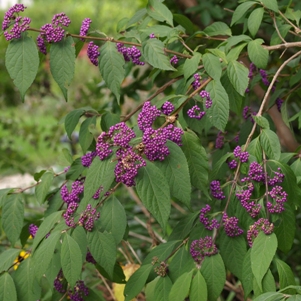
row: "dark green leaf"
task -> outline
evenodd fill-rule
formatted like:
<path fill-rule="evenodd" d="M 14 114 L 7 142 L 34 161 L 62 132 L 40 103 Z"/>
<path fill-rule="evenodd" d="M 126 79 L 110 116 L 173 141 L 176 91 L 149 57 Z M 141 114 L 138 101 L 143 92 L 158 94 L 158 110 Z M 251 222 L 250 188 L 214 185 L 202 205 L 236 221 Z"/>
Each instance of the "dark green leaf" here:
<path fill-rule="evenodd" d="M 103 131 L 108 131 L 110 127 L 120 122 L 120 116 L 118 114 L 114 114 L 110 112 L 106 112 L 106 113 L 102 115 L 101 120 L 101 127 Z"/>
<path fill-rule="evenodd" d="M 247 253 L 245 255 L 243 263 L 243 267 L 241 273 L 242 273 L 242 277 L 241 279 L 244 291 L 244 293 L 246 297 L 249 295 L 253 288 L 253 275 L 251 265 L 251 250 L 253 249 L 249 249 Z"/>
<path fill-rule="evenodd" d="M 185 28 L 188 34 L 192 34 L 194 31 L 194 26 L 190 19 L 184 15 L 180 14 L 173 14 L 173 19 L 179 24 Z"/>
<path fill-rule="evenodd" d="M 79 142 L 84 153 L 87 151 L 93 140 L 93 135 L 90 130 L 90 126 L 94 125 L 95 127 L 96 121 L 96 116 L 92 116 L 94 117 L 88 118 L 81 124 L 79 134 Z"/>
<path fill-rule="evenodd" d="M 72 80 L 74 75 L 75 65 L 75 50 L 73 37 L 69 36 L 56 43 L 52 43 L 50 49 L 50 67 L 52 75 L 54 79 L 57 83 L 62 91 L 64 96 L 67 102 L 68 97 L 67 92 L 67 86 L 69 86 Z"/>
<path fill-rule="evenodd" d="M 279 275 L 280 289 L 282 289 L 290 285 L 296 285 L 296 283 L 294 275 L 289 265 L 288 265 L 283 261 L 279 259 L 275 259 L 277 270 Z M 295 290 L 289 290 L 291 291 L 286 291 L 286 293 L 290 294 L 294 294 L 296 293 Z"/>
<path fill-rule="evenodd" d="M 275 234 L 267 235 L 261 231 L 255 239 L 251 251 L 251 265 L 252 271 L 257 282 L 261 290 L 262 284 L 262 280 L 267 271 L 274 256 L 277 248 L 277 239 Z"/>
<path fill-rule="evenodd" d="M 99 60 L 99 66 L 100 72 L 106 84 L 110 90 L 114 93 L 116 97 L 118 102 L 120 98 L 120 87 L 123 80 L 125 76 L 125 71 L 123 67 L 124 63 L 123 57 L 117 50 L 115 43 L 108 41 L 101 48 Z"/>
<path fill-rule="evenodd" d="M 202 57 L 201 53 L 195 52 L 192 58 L 187 58 L 185 61 L 183 69 L 184 69 L 184 76 L 186 80 L 193 74 L 197 71 L 198 66 Z"/>
<path fill-rule="evenodd" d="M 247 1 L 237 6 L 233 14 L 232 20 L 231 22 L 231 26 L 233 25 L 243 17 L 247 12 L 249 8 L 255 4 L 257 4 L 257 2 L 253 1 Z"/>
<path fill-rule="evenodd" d="M 81 158 L 76 158 L 78 159 L 74 160 L 67 172 L 66 176 L 66 180 L 67 179 L 75 181 L 82 173 L 85 169 L 85 168 L 82 164 Z"/>
<path fill-rule="evenodd" d="M 264 129 L 261 131 L 260 138 L 261 145 L 266 154 L 269 158 L 270 159 L 279 160 L 281 152 L 281 148 L 278 136 L 277 137 L 276 133 L 271 130 L 267 129 Z"/>
<path fill-rule="evenodd" d="M 5 301 L 17 301 L 17 295 L 15 285 L 13 280 L 9 273 L 6 272 L 0 276 L 0 300 Z"/>
<path fill-rule="evenodd" d="M 192 269 L 192 271 L 183 273 L 174 283 L 171 289 L 169 296 L 169 301 L 180 301 L 184 300 L 187 295 L 188 297 L 188 294 L 191 282 L 193 271 Z"/>
<path fill-rule="evenodd" d="M 137 178 L 136 179 L 136 186 L 137 192 L 141 200 L 144 205 L 156 219 L 161 226 L 164 232 L 165 231 L 171 208 L 170 197 L 170 189 L 167 181 L 164 175 L 159 168 L 157 168 L 152 162 L 147 162 L 146 166 L 139 169 Z"/>
<path fill-rule="evenodd" d="M 97 270 L 106 278 L 112 282 L 116 283 L 125 284 L 126 282 L 126 277 L 122 268 L 118 262 L 115 262 L 113 273 L 113 277 L 110 276 L 103 267 L 97 264 L 96 265 Z"/>
<path fill-rule="evenodd" d="M 69 235 L 66 233 L 64 238 L 63 241 L 61 251 L 61 263 L 64 276 L 72 288 L 76 285 L 76 281 L 80 279 L 80 276 L 82 268 L 82 254 L 79 246 L 75 240 Z"/>
<path fill-rule="evenodd" d="M 218 80 L 221 78 L 222 70 L 221 64 L 219 58 L 212 54 L 208 53 L 207 53 L 203 55 L 203 60 L 204 68 L 210 77 L 214 78 L 212 79 Z"/>
<path fill-rule="evenodd" d="M 20 252 L 20 249 L 8 249 L 4 251 L 0 254 L 0 273 L 7 270 L 12 266 L 15 259 L 16 259 Z"/>
<path fill-rule="evenodd" d="M 275 280 L 272 273 L 271 272 L 270 268 L 264 276 L 262 282 L 262 288 L 260 288 L 255 278 L 253 280 L 253 287 L 254 297 L 256 297 L 262 294 L 262 293 L 271 292 L 276 292 L 276 285 Z"/>
<path fill-rule="evenodd" d="M 19 194 L 12 194 L 7 197 L 6 200 L 3 205 L 2 210 L 2 225 L 3 229 L 12 245 L 14 245 L 20 236 L 23 225 L 24 215 L 24 206 L 22 198 L 23 197 Z"/>
<path fill-rule="evenodd" d="M 258 68 L 265 69 L 267 65 L 269 56 L 269 54 L 268 50 L 262 47 L 261 45 L 263 42 L 263 40 L 259 39 L 255 39 L 257 40 L 250 41 L 248 44 L 248 54 L 250 59 Z"/>
<path fill-rule="evenodd" d="M 249 83 L 249 79 L 248 77 L 249 71 L 245 66 L 240 63 L 236 61 L 230 61 L 228 65 L 227 71 L 228 77 L 231 83 L 235 89 L 240 95 L 244 96 Z"/>
<path fill-rule="evenodd" d="M 265 7 L 269 9 L 274 11 L 274 12 L 278 13 L 278 5 L 276 0 L 262 0 L 261 2 L 264 6 Z"/>
<path fill-rule="evenodd" d="M 38 70 L 39 64 L 39 57 L 36 45 L 32 38 L 26 36 L 26 34 L 22 34 L 22 37 L 19 39 L 13 39 L 8 45 L 5 57 L 5 64 L 9 74 L 12 79 L 13 79 L 14 83 L 20 92 L 22 100 L 24 100 L 25 93 L 31 85 L 35 78 Z"/>
<path fill-rule="evenodd" d="M 261 24 L 264 12 L 264 9 L 260 7 L 252 11 L 248 19 L 248 28 L 250 32 L 253 37 L 255 36 Z"/>
<path fill-rule="evenodd" d="M 226 23 L 222 22 L 218 21 L 220 22 L 215 22 L 210 25 L 204 29 L 204 32 L 209 36 L 223 35 L 230 36 L 232 35 L 231 29 L 229 27 Z"/>
<path fill-rule="evenodd" d="M 148 15 L 155 19 L 156 20 L 163 22 L 166 21 L 169 25 L 173 26 L 173 17 L 171 11 L 163 4 L 156 0 L 149 0 L 148 3 L 147 7 L 146 7 Z"/>
<path fill-rule="evenodd" d="M 192 301 L 206 301 L 208 295 L 206 282 L 200 271 L 197 271 L 196 275 L 193 277 L 190 289 L 189 300 Z"/>
<path fill-rule="evenodd" d="M 260 137 L 256 137 L 256 138 L 252 140 L 248 147 L 247 152 L 248 150 L 249 154 L 255 156 L 257 160 L 257 162 L 261 162 L 262 160 L 262 149 L 261 144 L 259 138 Z"/>
<path fill-rule="evenodd" d="M 159 277 L 156 283 L 154 290 L 154 300 L 159 301 L 164 301 L 168 300 L 168 297 L 173 284 L 169 277 L 167 276 L 163 277 Z"/>
<path fill-rule="evenodd" d="M 85 113 L 85 109 L 81 108 L 82 109 L 77 109 L 70 112 L 65 118 L 65 129 L 68 136 L 71 141 L 72 139 L 72 134 L 76 126 L 79 121 L 80 117 Z"/>
<path fill-rule="evenodd" d="M 41 204 L 44 202 L 47 195 L 49 191 L 53 181 L 54 175 L 52 172 L 47 172 L 45 173 L 44 173 L 39 184 L 39 185 L 36 186 L 35 190 L 35 194 L 37 201 Z"/>
<path fill-rule="evenodd" d="M 73 231 L 71 236 L 78 244 L 80 248 L 82 255 L 82 262 L 84 262 L 86 260 L 87 248 L 88 243 L 87 240 L 86 232 L 84 228 L 84 227 L 77 226 Z"/>
<path fill-rule="evenodd" d="M 115 264 L 116 256 L 116 246 L 114 238 L 112 235 L 106 232 L 102 233 L 96 230 L 87 233 L 88 243 L 89 249 L 92 255 L 98 264 L 103 267 L 110 277 L 112 278 Z"/>

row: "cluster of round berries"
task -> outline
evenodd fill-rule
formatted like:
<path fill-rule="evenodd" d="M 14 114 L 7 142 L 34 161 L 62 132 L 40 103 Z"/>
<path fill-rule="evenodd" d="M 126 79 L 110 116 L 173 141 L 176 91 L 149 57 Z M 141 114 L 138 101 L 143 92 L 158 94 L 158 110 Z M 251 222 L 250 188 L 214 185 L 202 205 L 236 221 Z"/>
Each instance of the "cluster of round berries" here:
<path fill-rule="evenodd" d="M 14 39 L 17 39 L 21 37 L 21 33 L 25 31 L 29 28 L 29 24 L 31 23 L 31 19 L 27 17 L 22 17 L 17 14 L 20 12 L 24 12 L 24 11 L 26 7 L 22 4 L 16 4 L 12 7 L 5 13 L 3 22 L 2 23 L 2 30 L 4 31 L 4 35 L 7 41 Z M 8 31 L 5 29 L 7 29 L 13 24 L 14 24 L 12 28 Z"/>
<path fill-rule="evenodd" d="M 187 115 L 191 118 L 200 119 L 198 120 L 202 119 L 205 114 L 205 111 L 201 111 L 201 109 L 196 105 L 195 104 L 192 108 L 187 111 Z"/>
<path fill-rule="evenodd" d="M 217 135 L 217 137 L 215 143 L 215 148 L 220 149 L 223 147 L 224 143 L 224 133 L 221 131 L 219 131 Z"/>
<path fill-rule="evenodd" d="M 240 146 L 236 146 L 233 152 L 234 157 L 237 158 L 243 163 L 247 162 L 249 157 L 249 153 L 245 151 L 245 152 L 242 151 Z"/>
<path fill-rule="evenodd" d="M 93 65 L 98 66 L 98 57 L 100 56 L 99 47 L 98 45 L 94 44 L 94 42 L 92 41 L 90 42 L 89 42 L 87 50 L 87 55 L 90 61 Z"/>
<path fill-rule="evenodd" d="M 46 45 L 45 43 L 59 42 L 60 41 L 64 38 L 65 30 L 61 26 L 68 27 L 71 22 L 69 18 L 67 17 L 65 13 L 61 13 L 53 16 L 52 21 L 52 23 L 48 23 L 44 25 L 40 28 L 41 31 L 37 38 L 37 44 L 39 49 L 42 53 L 46 55 L 47 54 Z"/>
<path fill-rule="evenodd" d="M 90 25 L 92 22 L 93 21 L 89 18 L 85 18 L 82 22 L 82 24 L 80 30 L 80 34 L 78 35 L 82 36 L 86 36 L 89 30 L 90 26 Z M 83 41 L 86 39 L 82 38 L 80 39 Z"/>
<path fill-rule="evenodd" d="M 217 199 L 221 200 L 225 199 L 225 196 L 222 190 L 221 189 L 220 182 L 216 180 L 213 180 L 210 184 L 210 188 L 212 196 Z"/>
<path fill-rule="evenodd" d="M 175 55 L 170 59 L 170 63 L 176 65 L 177 64 L 179 60 L 177 56 Z"/>
<path fill-rule="evenodd" d="M 97 263 L 93 256 L 92 255 L 90 251 L 88 251 L 86 255 L 86 261 L 90 263 L 95 264 Z"/>
<path fill-rule="evenodd" d="M 268 235 L 272 233 L 274 228 L 274 225 L 267 220 L 268 219 L 261 218 L 260 219 L 250 226 L 248 231 L 247 232 L 247 240 L 250 247 L 252 247 L 254 240 L 257 237 L 259 233 L 259 231 L 263 231 L 266 235 Z"/>
<path fill-rule="evenodd" d="M 212 230 L 215 228 L 216 229 L 218 229 L 220 226 L 217 220 L 218 219 L 212 219 L 210 220 L 207 216 L 207 214 L 211 209 L 210 205 L 206 204 L 205 207 L 200 210 L 200 214 L 199 219 L 202 224 L 203 224 L 206 229 L 211 231 Z"/>
<path fill-rule="evenodd" d="M 254 122 L 254 120 L 252 116 L 253 116 L 257 114 L 256 112 L 252 112 L 251 109 L 251 107 L 247 106 L 246 105 L 243 109 L 243 117 L 245 120 L 249 119 L 253 124 Z"/>
<path fill-rule="evenodd" d="M 30 235 L 34 238 L 36 234 L 36 233 L 38 230 L 38 226 L 34 225 L 35 224 L 30 224 L 29 227 L 29 231 Z"/>
<path fill-rule="evenodd" d="M 89 167 L 91 164 L 93 160 L 97 155 L 96 151 L 91 152 L 87 153 L 81 157 L 81 162 L 84 167 Z"/>
<path fill-rule="evenodd" d="M 167 116 L 171 114 L 175 109 L 174 105 L 171 102 L 167 101 L 165 102 L 164 103 L 161 108 L 161 112 L 166 115 L 167 115 Z"/>
<path fill-rule="evenodd" d="M 77 202 L 71 201 L 73 202 L 68 203 L 68 206 L 66 211 L 63 215 L 63 217 L 67 226 L 72 228 L 76 226 L 76 224 L 74 220 L 74 216 L 73 216 L 79 205 Z"/>
<path fill-rule="evenodd" d="M 80 200 L 79 196 L 80 196 L 81 192 L 82 194 L 84 190 L 84 185 L 80 180 L 79 182 L 78 180 L 73 182 L 71 187 L 71 191 L 69 192 L 68 188 L 65 184 L 61 189 L 61 196 L 63 201 L 68 204 L 72 202 L 79 202 Z"/>
<path fill-rule="evenodd" d="M 227 217 L 229 216 L 225 213 L 223 213 L 222 220 L 224 228 L 224 230 L 227 236 L 231 237 L 235 237 L 240 235 L 244 232 L 243 231 L 240 227 L 239 229 L 238 223 L 239 221 L 237 217 Z"/>
<path fill-rule="evenodd" d="M 196 262 L 196 263 L 201 264 L 205 257 L 207 256 L 211 256 L 217 254 L 218 251 L 216 246 L 213 242 L 212 237 L 208 236 L 204 237 L 206 238 L 201 238 L 198 240 L 194 240 L 191 244 L 190 249 L 190 253 L 192 257 Z"/>
<path fill-rule="evenodd" d="M 146 63 L 141 61 L 140 62 L 141 52 L 136 46 L 129 47 L 126 47 L 121 43 L 117 43 L 116 45 L 118 52 L 122 53 L 125 61 L 131 61 L 136 65 L 143 65 Z"/>
<path fill-rule="evenodd" d="M 206 109 L 209 109 L 212 105 L 212 100 L 210 96 L 209 92 L 205 91 L 207 90 L 202 90 L 202 92 L 201 90 L 199 94 L 202 98 L 206 98 L 205 105 Z"/>
<path fill-rule="evenodd" d="M 91 204 L 88 204 L 86 208 L 80 215 L 79 221 L 79 225 L 83 226 L 87 231 L 92 231 L 94 226 L 94 222 L 100 217 L 100 213 L 96 211 L 96 208 L 92 208 Z"/>

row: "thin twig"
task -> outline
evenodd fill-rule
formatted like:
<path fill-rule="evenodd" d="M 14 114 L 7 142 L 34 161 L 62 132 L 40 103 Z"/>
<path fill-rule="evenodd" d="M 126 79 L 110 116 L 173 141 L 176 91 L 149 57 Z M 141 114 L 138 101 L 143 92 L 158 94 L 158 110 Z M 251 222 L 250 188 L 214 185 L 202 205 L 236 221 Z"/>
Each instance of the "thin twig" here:
<path fill-rule="evenodd" d="M 115 295 L 114 294 L 107 282 L 106 280 L 96 268 L 96 271 L 99 276 L 103 282 L 110 294 L 113 300 L 116 301 Z"/>
<path fill-rule="evenodd" d="M 141 265 L 141 261 L 137 254 L 134 250 L 130 243 L 127 241 L 125 241 L 125 242 L 132 253 L 140 265 Z"/>
<path fill-rule="evenodd" d="M 133 237 L 137 238 L 143 241 L 146 241 L 152 243 L 152 239 L 149 238 L 149 237 L 136 233 L 132 231 L 128 231 L 130 232 L 128 234 Z"/>

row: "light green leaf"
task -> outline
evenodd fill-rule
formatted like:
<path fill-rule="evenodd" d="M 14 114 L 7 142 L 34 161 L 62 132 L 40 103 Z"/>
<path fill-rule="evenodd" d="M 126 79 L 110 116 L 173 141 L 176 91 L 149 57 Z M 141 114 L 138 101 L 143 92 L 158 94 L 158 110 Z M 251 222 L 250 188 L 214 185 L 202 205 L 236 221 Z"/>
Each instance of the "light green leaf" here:
<path fill-rule="evenodd" d="M 267 65 L 269 56 L 269 51 L 261 46 L 264 40 L 258 39 L 255 40 L 251 41 L 248 44 L 248 54 L 250 59 L 258 68 L 265 69 Z"/>
<path fill-rule="evenodd" d="M 145 8 L 141 8 L 143 9 L 138 10 L 130 20 L 129 20 L 127 24 L 127 28 L 128 28 L 132 25 L 136 23 L 141 21 L 146 14 L 147 12 Z"/>
<path fill-rule="evenodd" d="M 224 264 L 222 259 L 220 255 L 218 254 L 209 257 L 205 257 L 205 259 L 202 264 L 201 271 L 202 274 L 207 284 L 208 296 L 208 300 L 211 301 L 216 301 L 218 297 L 222 291 L 226 280 L 226 274 Z"/>
<path fill-rule="evenodd" d="M 247 43 L 242 43 L 232 48 L 228 53 L 226 57 L 228 61 L 236 61 L 239 57 L 242 51 L 245 47 L 246 45 L 247 47 Z"/>
<path fill-rule="evenodd" d="M 294 295 L 290 296 L 287 300 L 286 298 L 286 301 L 301 301 L 301 295 Z"/>
<path fill-rule="evenodd" d="M 267 8 L 274 11 L 274 12 L 278 13 L 279 8 L 278 7 L 277 1 L 275 0 L 262 0 L 261 3 Z"/>
<path fill-rule="evenodd" d="M 212 49 L 207 49 L 207 52 L 209 52 L 216 56 L 217 57 L 222 59 L 224 63 L 228 64 L 228 62 L 225 52 L 218 49 L 214 49 L 216 48 Z"/>
<path fill-rule="evenodd" d="M 261 7 L 252 11 L 248 19 L 248 28 L 250 32 L 253 37 L 255 36 L 261 24 L 264 12 L 264 9 Z"/>
<path fill-rule="evenodd" d="M 84 228 L 84 227 L 77 226 L 72 232 L 71 236 L 78 244 L 80 248 L 82 255 L 82 261 L 83 263 L 86 259 L 87 249 L 87 245 L 88 245 L 86 232 Z"/>
<path fill-rule="evenodd" d="M 289 265 L 288 265 L 283 261 L 279 259 L 275 259 L 277 270 L 279 275 L 280 289 L 282 289 L 290 285 L 296 285 L 296 283 L 294 275 Z M 288 294 L 295 294 L 296 292 L 296 291 L 291 289 L 291 290 L 285 292 Z"/>
<path fill-rule="evenodd" d="M 204 32 L 209 36 L 223 35 L 230 36 L 232 35 L 231 29 L 229 27 L 226 23 L 218 21 L 211 24 L 204 29 Z"/>
<path fill-rule="evenodd" d="M 170 278 L 166 275 L 165 277 L 159 277 L 159 278 L 156 283 L 154 290 L 155 294 L 154 293 L 155 299 L 153 300 L 160 301 L 164 301 L 168 300 L 168 298 L 170 291 L 172 287 L 172 282 Z"/>
<path fill-rule="evenodd" d="M 50 49 L 50 68 L 52 75 L 54 79 L 57 83 L 62 91 L 66 101 L 68 100 L 67 89 L 66 89 L 70 84 L 72 80 L 74 75 L 75 65 L 75 50 L 73 37 L 69 36 L 56 43 L 52 43 Z"/>
<path fill-rule="evenodd" d="M 71 141 L 72 138 L 72 134 L 79 121 L 80 117 L 85 113 L 85 109 L 82 108 L 71 111 L 65 118 L 65 129 L 68 136 Z"/>
<path fill-rule="evenodd" d="M 81 158 L 76 158 L 78 159 L 74 160 L 69 169 L 66 175 L 66 179 L 75 181 L 75 179 L 76 181 L 81 174 L 82 174 L 85 169 L 85 168 L 82 164 Z"/>
<path fill-rule="evenodd" d="M 52 172 L 45 172 L 41 178 L 41 182 L 36 186 L 35 191 L 35 195 L 37 199 L 37 201 L 41 204 L 44 202 L 47 195 L 49 191 L 53 181 L 54 175 Z"/>
<path fill-rule="evenodd" d="M 123 207 L 117 198 L 113 195 L 104 203 L 104 204 L 101 211 L 101 216 L 100 221 L 102 228 L 103 229 L 109 233 L 114 237 L 116 245 L 121 241 L 124 235 L 126 228 L 127 224 L 127 220 L 125 211 Z"/>
<path fill-rule="evenodd" d="M 210 77 L 214 78 L 212 79 L 218 80 L 221 78 L 222 70 L 221 64 L 219 58 L 212 54 L 208 53 L 207 53 L 203 55 L 203 60 L 204 68 Z"/>
<path fill-rule="evenodd" d="M 267 271 L 274 256 L 277 248 L 277 239 L 275 234 L 267 235 L 261 231 L 255 239 L 251 251 L 251 265 L 252 271 L 259 287 L 262 288 L 262 280 Z"/>
<path fill-rule="evenodd" d="M 256 297 L 263 293 L 270 292 L 276 292 L 276 283 L 272 273 L 271 274 L 271 270 L 269 269 L 262 279 L 262 288 L 260 288 L 255 278 L 253 280 L 253 287 L 254 297 Z"/>
<path fill-rule="evenodd" d="M 170 189 L 167 181 L 164 175 L 159 168 L 157 168 L 152 162 L 147 162 L 146 166 L 139 169 L 137 178 L 136 179 L 136 186 L 137 192 L 141 200 L 144 205 L 156 219 L 161 226 L 164 232 L 165 231 L 171 208 L 170 197 Z"/>
<path fill-rule="evenodd" d="M 0 276 L 0 300 L 5 301 L 17 301 L 17 295 L 15 285 L 13 280 L 9 273 L 6 272 Z"/>
<path fill-rule="evenodd" d="M 179 277 L 174 283 L 171 289 L 169 296 L 169 301 L 183 301 L 188 295 L 189 290 L 192 278 L 193 270 L 189 271 L 191 272 L 186 272 L 182 273 Z"/>
<path fill-rule="evenodd" d="M 257 160 L 257 162 L 261 162 L 262 160 L 262 148 L 260 142 L 259 137 L 257 137 L 251 141 L 247 149 L 247 150 L 251 156 L 252 155 L 255 156 Z"/>
<path fill-rule="evenodd" d="M 1 208 L 4 202 L 4 201 L 6 198 L 8 194 L 12 189 L 10 188 L 6 188 L 4 189 L 0 189 L 0 208 Z"/>
<path fill-rule="evenodd" d="M 96 230 L 87 233 L 88 243 L 89 249 L 92 255 L 96 261 L 100 266 L 104 268 L 104 269 L 111 278 L 113 277 L 114 268 L 116 259 L 116 246 L 114 238 L 112 235 L 106 232 L 102 233 Z"/>
<path fill-rule="evenodd" d="M 96 116 L 92 116 L 94 117 L 88 118 L 84 121 L 82 123 L 80 127 L 79 136 L 79 142 L 84 153 L 86 153 L 86 152 L 90 146 L 94 138 L 93 134 L 91 133 L 90 128 L 92 125 L 96 126 Z"/>
<path fill-rule="evenodd" d="M 115 43 L 108 41 L 101 48 L 99 60 L 99 66 L 100 72 L 106 84 L 110 90 L 114 93 L 116 97 L 118 102 L 120 98 L 120 87 L 123 80 L 125 76 L 125 71 L 123 67 L 124 63 L 124 58 L 117 50 Z"/>
<path fill-rule="evenodd" d="M 249 70 L 242 64 L 236 61 L 232 61 L 228 63 L 227 73 L 228 77 L 231 83 L 235 89 L 240 95 L 244 96 L 249 83 L 249 77 L 248 79 Z"/>
<path fill-rule="evenodd" d="M 19 238 L 23 226 L 24 214 L 24 206 L 22 198 L 23 197 L 19 194 L 11 194 L 13 195 L 9 195 L 6 199 L 6 203 L 5 201 L 2 208 L 2 225 L 3 229 L 12 245 L 14 245 Z"/>
<path fill-rule="evenodd" d="M 142 53 L 147 62 L 152 66 L 156 68 L 158 68 L 162 70 L 175 70 L 170 63 L 168 57 L 164 52 L 164 43 L 157 39 L 149 39 L 147 40 L 142 45 Z"/>
<path fill-rule="evenodd" d="M 184 69 L 184 76 L 186 80 L 193 74 L 197 71 L 198 66 L 202 57 L 201 53 L 195 52 L 192 58 L 188 59 L 188 57 L 185 61 L 183 69 Z"/>
<path fill-rule="evenodd" d="M 63 241 L 61 251 L 61 262 L 63 273 L 70 286 L 73 287 L 75 286 L 77 279 L 79 281 L 82 268 L 82 254 L 79 246 L 75 240 L 68 234 L 66 233 L 64 238 Z"/>
<path fill-rule="evenodd" d="M 283 300 L 284 295 L 277 292 L 267 292 L 269 293 L 265 293 L 261 295 L 254 299 L 254 301 L 278 301 Z"/>
<path fill-rule="evenodd" d="M 163 174 L 168 175 L 167 179 L 170 189 L 171 195 L 175 197 L 189 208 L 190 208 L 190 204 L 191 186 L 188 165 L 186 158 L 182 150 L 179 146 L 172 142 L 168 140 L 167 144 L 170 154 L 166 157 L 164 161 L 154 161 L 155 165 L 161 170 Z"/>
<path fill-rule="evenodd" d="M 19 254 L 20 253 L 20 249 L 8 249 L 4 251 L 0 254 L 0 273 L 7 270 L 12 266 L 14 261 Z"/>
<path fill-rule="evenodd" d="M 31 85 L 35 78 L 38 70 L 39 64 L 39 57 L 37 48 L 35 43 L 31 37 L 27 37 L 26 33 L 21 35 L 23 36 L 19 39 L 13 39 L 8 45 L 5 57 L 5 64 L 9 74 L 12 79 L 13 79 L 14 83 L 20 92 L 22 100 L 24 101 L 24 97 L 26 92 Z"/>
<path fill-rule="evenodd" d="M 263 129 L 260 135 L 260 139 L 261 145 L 266 154 L 269 158 L 270 159 L 279 160 L 281 153 L 281 148 L 278 136 L 277 137 L 276 133 L 271 130 L 267 129 Z"/>
<path fill-rule="evenodd" d="M 165 37 L 169 36 L 169 35 L 173 29 L 169 26 L 163 25 L 154 25 L 152 26 L 138 30 L 148 36 L 153 33 L 157 37 Z"/>
<path fill-rule="evenodd" d="M 156 0 L 149 0 L 146 8 L 148 15 L 157 20 L 161 22 L 162 22 L 166 21 L 169 25 L 173 27 L 173 17 L 171 11 L 163 4 Z"/>
<path fill-rule="evenodd" d="M 254 121 L 255 119 L 256 124 L 258 124 L 261 128 L 266 129 L 270 129 L 269 123 L 267 119 L 265 117 L 261 116 L 260 116 L 254 115 L 256 116 L 253 116 Z"/>
<path fill-rule="evenodd" d="M 257 2 L 253 1 L 247 1 L 237 6 L 233 14 L 231 24 L 230 26 L 234 25 L 238 21 L 246 14 L 249 8 L 255 4 L 257 4 Z"/>
<path fill-rule="evenodd" d="M 206 301 L 208 295 L 206 282 L 200 271 L 198 271 L 194 277 L 193 277 L 190 289 L 189 300 L 192 301 Z"/>
<path fill-rule="evenodd" d="M 227 124 L 229 116 L 229 99 L 226 91 L 220 82 L 220 81 L 213 80 L 208 84 L 206 88 L 209 93 L 212 100 L 212 107 L 207 110 L 206 114 L 211 124 L 221 131 L 225 132 L 225 128 Z"/>
<path fill-rule="evenodd" d="M 139 294 L 143 288 L 152 269 L 153 269 L 153 265 L 151 264 L 147 264 L 142 266 L 137 270 L 135 272 L 128 280 L 124 290 L 125 301 L 127 301 L 132 300 L 135 296 Z"/>

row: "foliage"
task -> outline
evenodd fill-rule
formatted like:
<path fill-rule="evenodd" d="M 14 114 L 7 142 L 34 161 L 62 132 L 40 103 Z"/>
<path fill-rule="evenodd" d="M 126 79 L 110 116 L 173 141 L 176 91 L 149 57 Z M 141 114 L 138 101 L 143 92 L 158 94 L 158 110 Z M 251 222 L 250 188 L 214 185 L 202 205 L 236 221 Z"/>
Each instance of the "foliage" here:
<path fill-rule="evenodd" d="M 2 26 L 4 36 L 9 42 L 5 57 L 6 68 L 23 100 L 35 80 L 41 59 L 46 54 L 51 73 L 66 100 L 72 101 L 68 89 L 74 77 L 78 54 L 85 43 L 92 68 L 98 68 L 103 80 L 102 92 L 106 97 L 97 108 L 86 106 L 71 111 L 63 118 L 67 138 L 72 139 L 75 129 L 79 128 L 80 157 L 63 150 L 69 166 L 62 171 L 44 170 L 34 174 L 35 184 L 29 187 L 0 190 L 1 223 L 0 290 L 1 300 L 103 300 L 107 292 L 101 293 L 100 284 L 124 285 L 124 300 L 131 300 L 137 296 L 151 300 L 253 300 L 297 300 L 301 298 L 300 275 L 291 258 L 300 240 L 298 231 L 300 190 L 300 160 L 299 146 L 290 127 L 292 121 L 300 128 L 299 92 L 300 28 L 301 11 L 287 4 L 273 0 L 230 2 L 233 12 L 227 23 L 220 21 L 211 23 L 201 30 L 183 14 L 175 14 L 161 1 L 149 0 L 145 8 L 139 10 L 131 17 L 117 22 L 118 33 L 111 38 L 104 33 L 90 31 L 90 19 L 84 19 L 79 32 L 66 31 L 71 21 L 65 13 L 56 14 L 50 22 L 39 29 L 29 26 L 24 5 L 14 5 L 5 15 Z M 26 191 L 32 188 L 40 209 L 39 215 L 29 215 Z M 137 203 L 137 212 L 129 211 L 129 202 Z M 137 234 L 137 221 L 145 228 Z M 31 32 L 38 32 L 37 43 L 31 36 Z M 108 290 L 117 299 L 121 298 L 116 291 Z M 274 60 L 281 53 L 281 61 Z M 144 248 L 137 239 L 143 239 Z"/>

